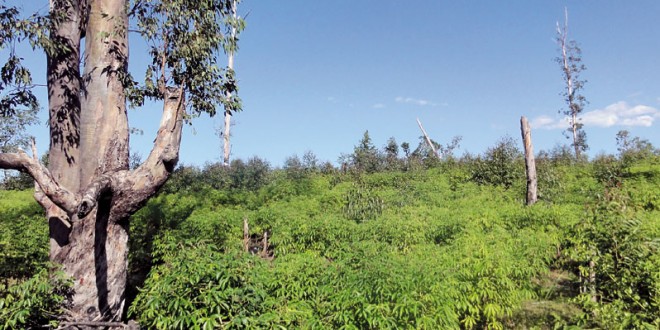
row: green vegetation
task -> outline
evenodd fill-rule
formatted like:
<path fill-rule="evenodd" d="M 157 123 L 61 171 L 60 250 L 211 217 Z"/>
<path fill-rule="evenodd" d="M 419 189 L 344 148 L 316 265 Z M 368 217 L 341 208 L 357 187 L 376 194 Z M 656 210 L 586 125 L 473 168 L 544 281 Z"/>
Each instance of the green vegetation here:
<path fill-rule="evenodd" d="M 62 309 L 66 304 L 65 300 L 70 294 L 70 281 L 59 272 L 48 272 L 52 268 L 48 263 L 48 227 L 45 222 L 42 209 L 37 204 L 32 197 L 32 193 L 28 191 L 0 191 L 0 329 L 9 329 L 37 327 L 47 325 L 56 325 L 57 317 L 62 313 Z"/>
<path fill-rule="evenodd" d="M 130 301 L 126 316 L 151 329 L 209 329 L 213 328 L 316 329 L 531 329 L 610 328 L 654 329 L 660 327 L 660 157 L 653 147 L 622 134 L 620 156 L 599 156 L 590 162 L 576 161 L 566 147 L 540 153 L 538 160 L 540 202 L 530 207 L 524 206 L 524 165 L 515 142 L 505 137 L 482 155 L 439 160 L 410 153 L 399 158 L 397 144 L 392 138 L 382 153 L 376 149 L 366 135 L 341 169 L 319 164 L 311 151 L 301 159 L 292 155 L 281 169 L 274 169 L 262 159 L 234 160 L 230 167 L 210 163 L 202 168 L 181 166 L 154 199 L 131 218 Z M 0 286 L 0 328 L 15 328 L 14 324 L 35 325 L 20 315 L 39 315 L 42 325 L 53 319 L 66 294 L 67 282 L 45 276 L 48 243 L 41 212 L 28 191 L 0 191 L 0 268 L 3 282 Z M 243 219 L 249 220 L 248 251 L 244 250 Z"/>

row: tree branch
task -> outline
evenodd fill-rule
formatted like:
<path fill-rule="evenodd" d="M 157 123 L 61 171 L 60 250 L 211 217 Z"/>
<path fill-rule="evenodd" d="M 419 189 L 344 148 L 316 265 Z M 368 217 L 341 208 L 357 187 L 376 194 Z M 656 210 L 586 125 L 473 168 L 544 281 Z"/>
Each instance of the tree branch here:
<path fill-rule="evenodd" d="M 113 201 L 113 210 L 122 213 L 122 216 L 129 216 L 143 205 L 149 197 L 153 196 L 166 181 L 175 168 L 179 155 L 183 116 L 185 105 L 184 84 L 177 88 L 169 87 L 165 89 L 163 109 L 160 126 L 152 150 L 147 158 L 139 167 L 132 171 L 121 171 L 114 174 L 111 181 L 113 191 L 122 191 L 126 193 Z M 101 182 L 99 188 L 102 188 L 105 182 Z"/>
<path fill-rule="evenodd" d="M 98 328 L 104 327 L 117 328 L 131 329 L 135 329 L 140 328 L 135 324 L 131 324 L 130 320 L 128 325 L 121 322 L 106 322 L 84 321 L 79 321 L 75 322 L 62 322 L 59 329 L 67 328 L 73 326 L 73 327 L 80 326 L 86 326 Z"/>
<path fill-rule="evenodd" d="M 24 152 L 20 151 L 19 153 L 0 153 L 0 168 L 18 170 L 27 173 L 32 176 L 38 185 L 42 193 L 46 195 L 51 201 L 71 215 L 77 207 L 77 199 L 75 195 L 64 188 L 57 182 L 46 168 L 35 159 L 31 158 Z"/>
<path fill-rule="evenodd" d="M 86 190 L 82 196 L 79 204 L 77 208 L 77 214 L 79 219 L 81 219 L 88 215 L 91 211 L 97 204 L 97 202 L 101 194 L 111 189 L 112 185 L 112 175 L 104 174 L 98 178 L 88 186 Z"/>
<path fill-rule="evenodd" d="M 45 211 L 48 219 L 56 218 L 66 223 L 65 225 L 69 226 L 71 223 L 70 216 L 64 210 L 59 207 L 52 201 L 48 198 L 41 189 L 38 183 L 35 180 L 34 185 L 35 191 L 33 195 L 35 199 L 42 207 Z M 34 161 L 39 162 L 35 139 L 31 137 L 31 149 Z"/>
<path fill-rule="evenodd" d="M 35 180 L 34 185 L 35 190 L 34 197 L 39 204 L 46 210 L 50 210 L 55 204 L 44 194 L 39 185 Z M 34 161 L 39 162 L 35 139 L 31 137 L 31 149 Z"/>

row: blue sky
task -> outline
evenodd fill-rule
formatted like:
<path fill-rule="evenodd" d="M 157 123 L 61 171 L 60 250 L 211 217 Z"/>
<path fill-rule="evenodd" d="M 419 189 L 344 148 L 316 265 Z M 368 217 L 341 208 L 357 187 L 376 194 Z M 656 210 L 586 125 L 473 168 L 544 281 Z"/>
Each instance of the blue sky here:
<path fill-rule="evenodd" d="M 564 7 L 569 9 L 569 37 L 580 44 L 587 69 L 581 76 L 588 80 L 583 93 L 589 102 L 583 115 L 591 156 L 603 152 L 616 153 L 615 134 L 622 129 L 660 145 L 660 19 L 660 1 L 643 1 L 453 1 L 337 0 L 329 1 L 289 0 L 285 1 L 244 0 L 239 8 L 242 14 L 249 12 L 246 29 L 240 39 L 236 65 L 244 111 L 234 116 L 232 158 L 258 156 L 279 167 L 288 156 L 312 150 L 320 160 L 335 162 L 342 153 L 350 153 L 367 129 L 376 147 L 383 147 L 389 137 L 416 146 L 421 134 L 415 120 L 419 117 L 432 139 L 445 144 L 457 135 L 464 137 L 458 153 L 481 153 L 505 135 L 519 140 L 519 118 L 524 114 L 532 123 L 535 150 L 550 149 L 558 144 L 569 143 L 562 134 L 563 118 L 557 111 L 564 107 L 561 93 L 564 87 L 559 66 L 553 59 L 559 54 L 554 40 L 556 21 L 563 21 Z M 221 126 L 222 118 L 199 117 L 184 132 L 180 163 L 201 165 L 221 160 L 221 142 L 215 131 Z M 160 117 L 160 105 L 150 105 L 130 112 L 131 126 L 142 129 L 144 134 L 131 136 L 132 149 L 147 157 Z M 44 82 L 44 55 L 34 53 L 31 59 L 35 66 L 35 80 Z M 47 150 L 47 129 L 43 125 L 32 129 L 41 151 Z M 136 65 L 145 59 L 133 44 L 131 68 L 136 76 L 144 76 Z M 43 123 L 48 114 L 42 111 Z"/>

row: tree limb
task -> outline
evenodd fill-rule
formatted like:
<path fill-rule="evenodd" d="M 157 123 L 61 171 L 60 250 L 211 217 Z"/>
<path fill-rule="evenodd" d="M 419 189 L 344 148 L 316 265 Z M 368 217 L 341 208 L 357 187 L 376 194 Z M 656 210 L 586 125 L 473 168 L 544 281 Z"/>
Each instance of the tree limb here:
<path fill-rule="evenodd" d="M 137 168 L 131 171 L 120 171 L 113 174 L 111 182 L 113 191 L 119 191 L 126 192 L 113 201 L 114 210 L 122 213 L 122 216 L 129 216 L 143 205 L 149 197 L 153 196 L 156 192 L 166 181 L 174 169 L 178 161 L 182 127 L 183 114 L 185 107 L 185 99 L 184 84 L 177 88 L 169 87 L 165 89 L 163 109 L 160 125 L 152 150 L 146 160 Z M 99 188 L 108 183 L 100 182 Z"/>
<path fill-rule="evenodd" d="M 46 210 L 48 210 L 52 208 L 54 204 L 42 191 L 38 183 L 35 180 L 34 185 L 35 190 L 34 197 L 39 204 Z M 38 155 L 36 147 L 36 143 L 34 138 L 31 138 L 31 149 L 34 160 L 38 162 Z"/>
<path fill-rule="evenodd" d="M 13 169 L 25 172 L 32 176 L 41 190 L 50 200 L 69 214 L 73 213 L 78 203 L 75 195 L 60 185 L 46 168 L 36 160 L 30 157 L 24 152 L 16 153 L 0 153 L 0 168 L 5 169 Z"/>
<path fill-rule="evenodd" d="M 84 321 L 78 321 L 76 322 L 62 322 L 59 329 L 64 329 L 70 327 L 82 326 L 86 326 L 98 328 L 107 327 L 121 328 L 128 329 L 137 328 L 137 324 L 125 324 L 121 322 L 106 322 Z"/>
<path fill-rule="evenodd" d="M 97 202 L 101 194 L 111 189 L 112 185 L 112 175 L 104 174 L 91 183 L 87 188 L 81 197 L 80 203 L 77 208 L 77 214 L 79 219 L 81 219 L 88 215 L 91 211 L 97 204 Z"/>

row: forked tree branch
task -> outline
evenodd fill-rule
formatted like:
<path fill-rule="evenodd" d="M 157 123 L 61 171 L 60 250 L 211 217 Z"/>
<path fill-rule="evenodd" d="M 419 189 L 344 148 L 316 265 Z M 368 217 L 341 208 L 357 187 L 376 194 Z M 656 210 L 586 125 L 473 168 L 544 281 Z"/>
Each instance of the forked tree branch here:
<path fill-rule="evenodd" d="M 183 112 L 185 107 L 184 94 L 184 85 L 177 88 L 166 88 L 163 110 L 160 126 L 155 140 L 153 149 L 148 157 L 139 167 L 132 171 L 124 170 L 107 173 L 97 178 L 86 187 L 79 198 L 80 202 L 75 208 L 76 215 L 80 219 L 85 217 L 96 207 L 101 196 L 108 191 L 121 192 L 121 194 L 113 194 L 113 212 L 117 212 L 115 218 L 121 219 L 131 215 L 141 207 L 149 197 L 153 196 L 165 182 L 173 170 L 178 160 L 180 145 Z"/>
<path fill-rule="evenodd" d="M 45 167 L 37 160 L 32 158 L 22 151 L 15 153 L 0 153 L 0 168 L 17 170 L 28 173 L 34 179 L 42 193 L 50 200 L 69 214 L 72 214 L 77 207 L 78 202 L 75 195 L 61 186 L 53 177 L 46 167 Z"/>
<path fill-rule="evenodd" d="M 185 105 L 184 84 L 177 88 L 167 87 L 165 91 L 163 109 L 160 125 L 152 150 L 146 160 L 135 170 L 115 172 L 109 180 L 100 182 L 96 188 L 88 189 L 89 197 L 99 196 L 94 194 L 99 193 L 101 189 L 109 188 L 115 191 L 121 191 L 125 193 L 113 201 L 113 212 L 121 212 L 120 218 L 128 216 L 138 210 L 146 201 L 149 197 L 153 196 L 166 181 L 176 165 L 179 155 L 183 116 Z"/>

